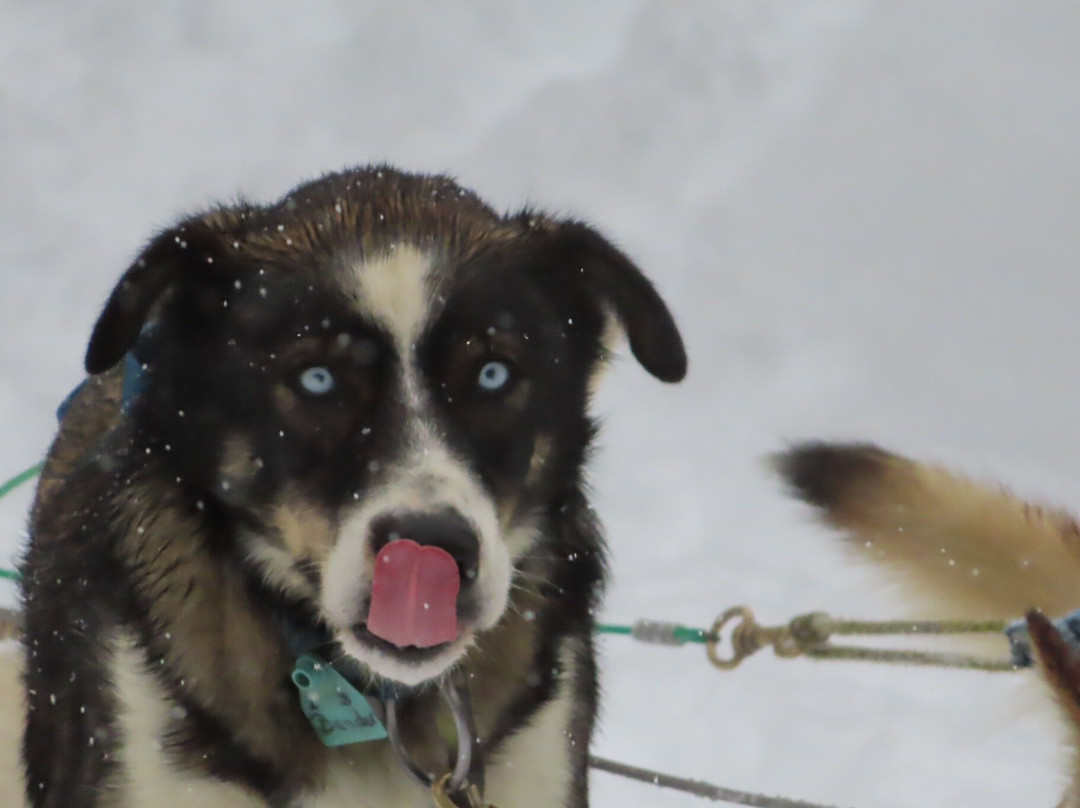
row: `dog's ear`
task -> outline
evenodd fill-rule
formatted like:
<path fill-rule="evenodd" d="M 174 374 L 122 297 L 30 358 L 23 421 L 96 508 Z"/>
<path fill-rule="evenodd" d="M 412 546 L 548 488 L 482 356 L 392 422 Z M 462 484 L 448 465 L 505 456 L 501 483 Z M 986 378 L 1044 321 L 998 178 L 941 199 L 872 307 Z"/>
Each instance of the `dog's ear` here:
<path fill-rule="evenodd" d="M 178 226 L 162 233 L 152 240 L 123 275 L 111 294 L 93 329 L 85 359 L 85 368 L 90 375 L 100 373 L 114 366 L 135 344 L 152 308 L 179 281 L 205 277 L 213 273 L 213 263 L 220 250 L 220 236 L 204 223 L 196 222 Z"/>
<path fill-rule="evenodd" d="M 687 370 L 687 358 L 682 338 L 668 308 L 652 284 L 626 255 L 594 229 L 582 223 L 570 220 L 558 223 L 544 233 L 555 251 L 557 263 L 570 272 L 575 286 L 581 286 L 616 317 L 626 334 L 634 357 L 653 376 L 665 382 L 677 382 L 683 379 Z"/>

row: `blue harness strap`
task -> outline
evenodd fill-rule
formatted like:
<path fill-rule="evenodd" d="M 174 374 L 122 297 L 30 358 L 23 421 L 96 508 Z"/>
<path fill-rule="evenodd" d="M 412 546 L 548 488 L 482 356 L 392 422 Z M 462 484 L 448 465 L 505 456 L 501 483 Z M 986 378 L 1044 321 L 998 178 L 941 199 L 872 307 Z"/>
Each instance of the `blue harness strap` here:
<path fill-rule="evenodd" d="M 146 385 L 146 375 L 147 365 L 138 358 L 133 350 L 125 355 L 122 385 L 122 397 L 121 408 L 123 412 L 127 412 L 135 398 L 142 392 Z"/>
<path fill-rule="evenodd" d="M 124 413 L 128 412 L 133 401 L 142 392 L 146 385 L 146 372 L 148 368 L 147 363 L 138 356 L 139 344 L 125 355 L 123 371 L 121 409 Z M 66 396 L 58 407 L 56 413 L 57 420 L 62 421 L 73 402 L 89 380 L 84 379 Z M 147 324 L 143 329 L 140 335 L 140 339 L 153 330 L 153 324 Z"/>
<path fill-rule="evenodd" d="M 58 421 L 62 421 L 70 408 L 71 405 L 88 381 L 84 379 L 74 388 L 70 391 L 57 408 L 56 413 L 56 417 Z"/>
<path fill-rule="evenodd" d="M 1012 662 L 1017 667 L 1033 667 L 1035 663 L 1031 640 L 1025 620 L 1019 620 L 1012 623 L 1006 628 L 1005 633 L 1009 643 Z M 1053 625 L 1074 653 L 1080 654 L 1080 609 L 1061 618 L 1051 621 Z"/>

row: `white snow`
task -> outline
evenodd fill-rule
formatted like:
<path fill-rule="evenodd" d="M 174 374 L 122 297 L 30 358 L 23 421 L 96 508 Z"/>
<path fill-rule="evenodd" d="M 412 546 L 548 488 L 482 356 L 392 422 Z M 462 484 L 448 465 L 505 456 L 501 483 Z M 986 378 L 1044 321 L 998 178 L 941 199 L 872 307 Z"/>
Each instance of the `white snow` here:
<path fill-rule="evenodd" d="M 413 169 L 448 170 L 501 207 L 529 203 L 590 218 L 639 259 L 667 295 L 688 339 L 692 371 L 684 386 L 664 388 L 624 358 L 598 401 L 607 421 L 592 479 L 614 553 L 614 578 L 603 617 L 624 623 L 641 616 L 705 625 L 728 604 L 750 603 L 767 622 L 815 608 L 862 618 L 902 614 L 905 603 L 876 572 L 853 566 L 763 470 L 761 456 L 798 437 L 864 438 L 1009 483 L 1023 493 L 1080 508 L 1080 273 L 1080 7 L 1049 1 L 732 0 L 451 3 L 315 1 L 302 4 L 163 2 L 0 5 L 0 477 L 36 462 L 54 431 L 53 408 L 79 379 L 88 330 L 113 281 L 150 233 L 182 212 L 240 193 L 269 200 L 299 180 L 342 165 L 385 159 Z M 655 649 L 610 637 L 603 641 L 605 699 L 598 753 L 682 775 L 856 808 L 1053 806 L 1060 785 L 1059 731 L 1024 678 L 756 658 L 733 674 L 713 671 L 699 650 Z M 696 806 L 699 801 L 596 774 L 595 805 Z M 30 493 L 0 502 L 3 560 L 17 553 Z"/>

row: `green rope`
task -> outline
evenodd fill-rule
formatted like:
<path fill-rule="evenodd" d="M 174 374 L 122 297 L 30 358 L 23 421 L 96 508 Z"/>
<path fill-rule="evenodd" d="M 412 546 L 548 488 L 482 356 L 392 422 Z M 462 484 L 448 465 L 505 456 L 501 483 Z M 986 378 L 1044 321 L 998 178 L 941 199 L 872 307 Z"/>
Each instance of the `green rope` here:
<path fill-rule="evenodd" d="M 700 643 L 705 644 L 709 639 L 705 630 L 701 629 L 678 626 L 674 631 L 675 638 L 682 641 Z"/>
<path fill-rule="evenodd" d="M 0 499 L 14 490 L 35 477 L 41 472 L 44 467 L 44 463 L 39 463 L 19 473 L 1 485 L 0 486 Z"/>
<path fill-rule="evenodd" d="M 678 624 L 646 620 L 641 620 L 632 625 L 612 624 L 598 624 L 595 629 L 597 634 L 608 634 L 630 636 L 641 641 L 655 644 L 675 646 L 683 645 L 689 642 L 705 644 L 709 641 L 709 633 L 702 629 L 686 627 Z"/>
<path fill-rule="evenodd" d="M 0 498 L 2 498 L 41 473 L 44 467 L 44 463 L 39 463 L 26 469 L 0 485 Z M 21 580 L 21 575 L 16 571 L 3 568 L 0 568 L 0 579 L 4 579 L 16 581 Z"/>
<path fill-rule="evenodd" d="M 597 633 L 621 635 L 632 635 L 632 627 L 627 625 L 603 624 L 598 624 L 595 629 Z"/>

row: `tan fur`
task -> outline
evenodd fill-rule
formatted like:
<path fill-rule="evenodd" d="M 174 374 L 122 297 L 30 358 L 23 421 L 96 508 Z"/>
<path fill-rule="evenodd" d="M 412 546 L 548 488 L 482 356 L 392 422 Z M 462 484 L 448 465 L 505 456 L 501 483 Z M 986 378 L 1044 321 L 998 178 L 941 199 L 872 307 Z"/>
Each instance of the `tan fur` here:
<path fill-rule="evenodd" d="M 1056 616 L 1080 607 L 1080 527 L 1070 514 L 1055 508 L 1033 505 L 996 486 L 978 484 L 941 468 L 925 465 L 870 447 L 836 447 L 837 452 L 845 451 L 845 471 L 836 474 L 839 464 L 832 461 L 832 471 L 823 471 L 821 485 L 830 489 L 820 498 L 811 498 L 826 522 L 844 531 L 850 545 L 863 556 L 891 567 L 933 605 L 939 614 L 1012 619 L 1035 607 Z M 779 459 L 782 468 L 790 454 Z"/>
<path fill-rule="evenodd" d="M 71 401 L 67 416 L 61 423 L 59 432 L 47 459 L 45 467 L 39 479 L 35 504 L 37 510 L 53 508 L 55 504 L 54 497 L 58 494 L 66 479 L 77 466 L 92 456 L 95 443 L 115 427 L 120 418 L 120 408 L 122 396 L 122 366 L 87 379 L 76 397 Z M 105 462 L 108 457 L 100 457 L 98 463 Z"/>
<path fill-rule="evenodd" d="M 868 445 L 811 444 L 776 456 L 776 465 L 796 494 L 818 508 L 825 522 L 842 530 L 850 545 L 862 555 L 887 566 L 915 591 L 917 605 L 930 606 L 937 615 L 971 618 L 1016 618 L 1028 612 L 1028 625 L 1042 674 L 1055 696 L 1070 733 L 1073 760 L 1068 788 L 1059 808 L 1080 808 L 1080 655 L 1068 645 L 1042 612 L 1057 618 L 1080 607 L 1080 527 L 1074 517 L 1060 509 L 1027 503 L 998 486 L 978 484 L 937 467 L 922 464 Z"/>
<path fill-rule="evenodd" d="M 318 563 L 323 562 L 333 546 L 336 535 L 336 527 L 327 516 L 324 510 L 309 504 L 299 497 L 289 497 L 286 502 L 275 509 L 272 521 L 287 549 L 295 560 Z"/>
<path fill-rule="evenodd" d="M 25 707 L 22 697 L 22 686 L 19 679 L 21 670 L 21 655 L 15 642 L 5 642 L 0 645 L 0 805 L 12 808 L 24 805 L 23 780 L 19 755 L 19 748 Z"/>
<path fill-rule="evenodd" d="M 356 285 L 345 290 L 354 297 L 359 308 L 366 311 L 391 332 L 403 356 L 409 356 L 427 317 L 431 314 L 430 298 L 432 294 L 427 282 L 434 259 L 410 245 L 397 245 L 387 256 L 357 262 L 355 273 L 344 276 Z"/>
<path fill-rule="evenodd" d="M 256 475 L 261 466 L 261 460 L 255 457 L 250 445 L 246 439 L 240 436 L 234 436 L 225 441 L 222 451 L 222 456 L 219 467 L 220 478 L 222 486 L 236 488 L 243 485 Z"/>
<path fill-rule="evenodd" d="M 226 718 L 245 742 L 265 759 L 291 763 L 291 769 L 317 781 L 320 776 L 321 751 L 313 734 L 297 733 L 298 740 L 285 746 L 277 742 L 280 729 L 295 722 L 290 703 L 266 704 L 260 695 L 275 691 L 276 684 L 291 671 L 290 661 L 284 658 L 273 626 L 262 623 L 251 606 L 245 583 L 226 572 L 202 543 L 196 520 L 167 505 L 171 497 L 167 490 L 150 497 L 138 487 L 130 488 L 143 496 L 131 500 L 121 518 L 132 519 L 131 529 L 120 531 L 127 541 L 120 548 L 130 566 L 142 573 L 137 583 L 138 592 L 150 609 L 152 621 L 168 629 L 172 665 L 192 692 Z M 226 664 L 228 659 L 251 659 L 251 665 Z"/>
<path fill-rule="evenodd" d="M 538 480 L 544 472 L 544 468 L 548 461 L 552 453 L 554 442 L 552 436 L 548 434 L 539 434 L 535 441 L 533 453 L 530 459 L 528 475 L 528 482 L 531 484 Z"/>

